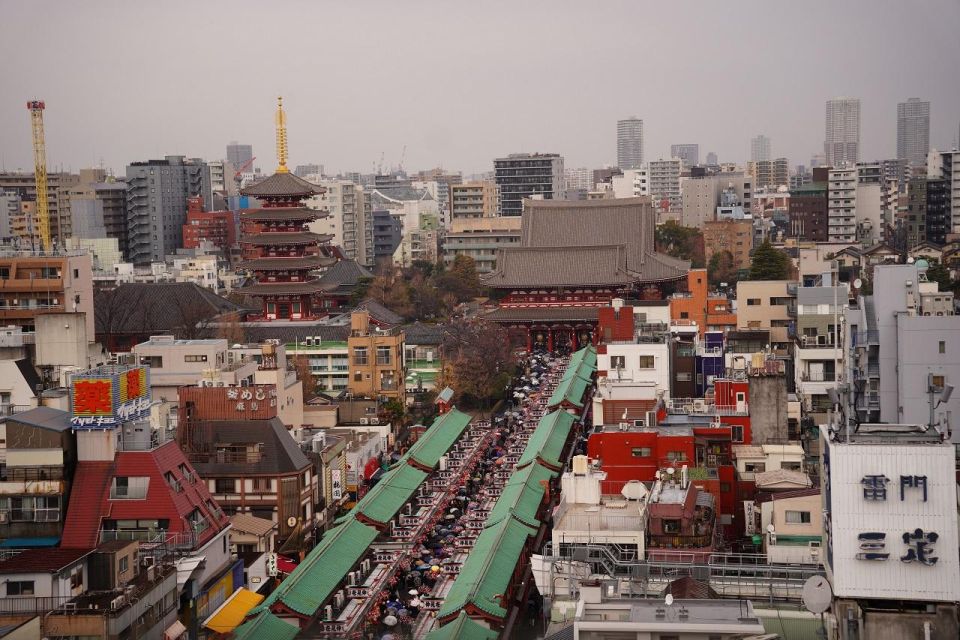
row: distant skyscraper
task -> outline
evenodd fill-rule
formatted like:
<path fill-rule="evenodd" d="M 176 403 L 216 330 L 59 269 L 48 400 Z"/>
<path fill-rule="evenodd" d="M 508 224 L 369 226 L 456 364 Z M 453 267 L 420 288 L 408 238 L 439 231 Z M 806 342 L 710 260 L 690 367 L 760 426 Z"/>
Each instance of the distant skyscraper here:
<path fill-rule="evenodd" d="M 691 167 L 699 165 L 699 144 L 676 144 L 671 146 L 671 157 L 676 158 L 680 158 L 683 162 L 684 167 Z"/>
<path fill-rule="evenodd" d="M 514 154 L 494 160 L 495 178 L 498 193 L 500 214 L 504 216 L 518 216 L 523 213 L 523 198 L 539 197 L 543 199 L 565 199 L 564 178 L 564 162 L 562 156 L 555 154 L 523 154 Z"/>
<path fill-rule="evenodd" d="M 234 141 L 226 146 L 227 161 L 232 164 L 237 171 L 253 158 L 252 149 L 252 145 L 240 144 Z M 252 167 L 248 167 L 244 170 L 252 173 Z"/>
<path fill-rule="evenodd" d="M 911 167 L 925 166 L 929 145 L 930 111 L 930 102 L 911 97 L 907 102 L 898 104 L 897 111 L 897 158 L 907 160 Z"/>
<path fill-rule="evenodd" d="M 718 165 L 718 157 L 716 153 L 711 151 L 706 154 L 706 164 L 709 166 L 714 166 Z"/>
<path fill-rule="evenodd" d="M 771 160 L 771 143 L 769 138 L 765 134 L 760 134 L 751 139 L 751 161 L 756 162 L 767 161 Z"/>
<path fill-rule="evenodd" d="M 859 159 L 860 123 L 860 100 L 856 98 L 849 98 L 841 97 L 826 101 L 826 108 L 825 139 L 824 148 L 826 164 L 833 167 L 848 166 L 853 166 Z"/>
<path fill-rule="evenodd" d="M 620 169 L 633 169 L 640 168 L 644 162 L 643 143 L 643 121 L 635 117 L 617 121 L 617 164 Z"/>

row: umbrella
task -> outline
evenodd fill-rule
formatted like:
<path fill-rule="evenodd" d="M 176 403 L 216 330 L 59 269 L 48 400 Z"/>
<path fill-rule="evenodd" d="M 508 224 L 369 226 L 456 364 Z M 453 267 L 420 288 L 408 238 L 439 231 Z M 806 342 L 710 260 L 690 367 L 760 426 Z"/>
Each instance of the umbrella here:
<path fill-rule="evenodd" d="M 381 640 L 395 640 L 395 636 L 389 633 L 384 635 L 381 638 Z"/>
<path fill-rule="evenodd" d="M 399 620 L 394 615 L 387 615 L 382 622 L 388 626 L 395 626 Z"/>
<path fill-rule="evenodd" d="M 408 594 L 412 596 L 416 596 L 420 594 L 419 590 L 415 589 L 412 589 L 408 591 Z"/>
<path fill-rule="evenodd" d="M 420 607 L 421 603 L 420 599 L 415 597 L 410 601 L 409 606 L 414 607 Z"/>

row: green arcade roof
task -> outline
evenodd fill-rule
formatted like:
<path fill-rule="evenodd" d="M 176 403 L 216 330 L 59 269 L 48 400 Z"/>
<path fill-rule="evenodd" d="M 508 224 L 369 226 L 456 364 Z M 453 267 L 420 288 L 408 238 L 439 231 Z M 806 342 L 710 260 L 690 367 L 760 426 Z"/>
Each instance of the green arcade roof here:
<path fill-rule="evenodd" d="M 293 640 L 300 632 L 299 628 L 280 619 L 268 611 L 265 611 L 247 621 L 235 629 L 232 636 L 234 640 L 260 640 L 264 639 L 275 640 Z"/>
<path fill-rule="evenodd" d="M 523 452 L 516 465 L 518 469 L 535 462 L 538 458 L 548 465 L 556 467 L 562 466 L 561 456 L 576 418 L 571 414 L 565 411 L 554 411 L 541 417 L 537 427 L 531 435 Z"/>
<path fill-rule="evenodd" d="M 436 419 L 417 441 L 408 451 L 409 457 L 425 467 L 433 468 L 437 466 L 441 457 L 447 454 L 453 445 L 462 435 L 467 428 L 472 418 L 468 415 L 454 408 Z"/>
<path fill-rule="evenodd" d="M 482 625 L 468 617 L 466 613 L 462 611 L 456 619 L 441 627 L 432 631 L 426 635 L 426 640 L 496 640 L 500 634 Z"/>
<path fill-rule="evenodd" d="M 548 408 L 556 408 L 566 401 L 578 408 L 584 407 L 584 399 L 588 386 L 591 384 L 578 376 L 574 376 L 564 381 L 560 382 L 548 402 Z"/>
<path fill-rule="evenodd" d="M 548 481 L 558 474 L 539 464 L 532 464 L 520 469 L 516 470 L 505 485 L 499 498 L 487 518 L 485 528 L 493 526 L 503 519 L 512 516 L 531 527 L 537 528 L 541 525 L 537 515 L 546 490 L 542 483 Z"/>
<path fill-rule="evenodd" d="M 386 524 L 397 514 L 404 504 L 408 502 L 422 484 L 427 477 L 427 473 L 408 464 L 402 464 L 388 471 L 354 508 L 354 513 L 360 513 L 378 523 Z"/>

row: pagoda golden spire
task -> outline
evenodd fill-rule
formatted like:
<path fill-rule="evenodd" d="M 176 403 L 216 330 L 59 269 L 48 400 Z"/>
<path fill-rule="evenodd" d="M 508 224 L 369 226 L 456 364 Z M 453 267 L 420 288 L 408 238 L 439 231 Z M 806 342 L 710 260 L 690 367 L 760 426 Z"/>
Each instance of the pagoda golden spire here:
<path fill-rule="evenodd" d="M 286 118 L 282 103 L 282 97 L 278 97 L 277 109 L 275 118 L 276 130 L 276 145 L 278 161 L 278 166 L 275 173 L 290 173 L 287 164 L 288 150 L 287 143 Z"/>

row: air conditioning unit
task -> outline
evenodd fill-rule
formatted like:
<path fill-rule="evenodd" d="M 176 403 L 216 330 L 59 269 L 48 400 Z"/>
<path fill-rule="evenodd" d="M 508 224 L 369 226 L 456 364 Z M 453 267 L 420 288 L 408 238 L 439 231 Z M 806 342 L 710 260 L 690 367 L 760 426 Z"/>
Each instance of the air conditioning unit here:
<path fill-rule="evenodd" d="M 367 425 L 371 422 L 370 421 L 368 418 L 364 417 L 359 419 L 359 424 L 362 425 Z"/>
<path fill-rule="evenodd" d="M 305 340 L 305 344 L 309 346 L 312 346 L 313 344 L 313 338 L 311 337 L 306 337 Z"/>
<path fill-rule="evenodd" d="M 216 385 L 216 383 L 212 380 L 209 380 L 205 381 L 205 386 L 208 387 L 215 387 Z"/>
<path fill-rule="evenodd" d="M 111 600 L 110 608 L 114 610 L 118 609 L 124 606 L 126 602 L 126 595 L 121 595 Z"/>
<path fill-rule="evenodd" d="M 342 589 L 335 594 L 334 598 L 334 602 L 337 609 L 343 609 L 345 602 L 345 594 Z"/>
<path fill-rule="evenodd" d="M 645 427 L 646 425 L 646 421 L 642 419 L 634 419 L 633 423 L 635 427 Z"/>
<path fill-rule="evenodd" d="M 334 618 L 332 605 L 327 605 L 324 609 L 324 621 L 333 621 Z"/>
<path fill-rule="evenodd" d="M 372 425 L 378 425 L 379 423 L 379 418 L 375 416 L 369 418 L 369 423 Z"/>
<path fill-rule="evenodd" d="M 371 567 L 371 562 L 369 559 L 365 559 L 361 564 L 361 570 L 363 575 L 369 574 Z"/>
<path fill-rule="evenodd" d="M 439 459 L 439 463 L 438 467 L 439 471 L 446 471 L 447 467 L 448 460 L 447 456 L 441 456 Z"/>
<path fill-rule="evenodd" d="M 707 408 L 705 401 L 701 399 L 695 399 L 693 403 L 694 410 L 697 412 L 705 412 Z"/>
<path fill-rule="evenodd" d="M 216 384 L 217 387 L 224 387 L 226 386 L 224 382 L 222 381 L 218 381 Z"/>
<path fill-rule="evenodd" d="M 9 519 L 8 512 L 6 511 L 0 511 L 0 524 L 4 524 L 8 522 L 8 517 Z"/>

